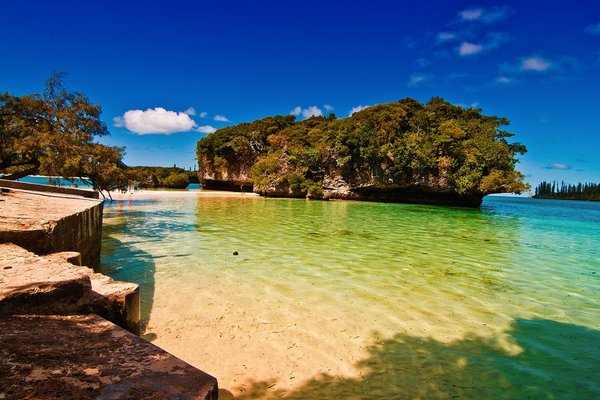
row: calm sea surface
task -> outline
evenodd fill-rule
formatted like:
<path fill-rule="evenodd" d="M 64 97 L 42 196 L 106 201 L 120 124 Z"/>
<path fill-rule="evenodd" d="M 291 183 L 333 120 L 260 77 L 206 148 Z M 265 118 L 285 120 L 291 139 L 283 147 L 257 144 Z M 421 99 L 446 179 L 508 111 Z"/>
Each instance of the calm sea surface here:
<path fill-rule="evenodd" d="M 141 284 L 146 337 L 217 377 L 221 386 L 237 398 L 352 399 L 387 398 L 436 398 L 585 399 L 600 398 L 600 203 L 487 196 L 480 210 L 382 203 L 334 201 L 327 202 L 247 197 L 221 198 L 194 196 L 135 200 L 105 203 L 102 271 L 115 278 Z"/>

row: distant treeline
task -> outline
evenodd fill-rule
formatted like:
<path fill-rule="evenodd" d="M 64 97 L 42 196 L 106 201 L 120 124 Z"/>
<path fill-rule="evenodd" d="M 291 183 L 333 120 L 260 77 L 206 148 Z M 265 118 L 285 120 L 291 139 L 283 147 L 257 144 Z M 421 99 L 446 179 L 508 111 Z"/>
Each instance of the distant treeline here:
<path fill-rule="evenodd" d="M 568 184 L 562 181 L 559 185 L 556 181 L 551 183 L 543 181 L 535 189 L 534 198 L 560 199 L 571 200 L 585 200 L 600 201 L 600 184 L 592 183 L 588 183 Z"/>
<path fill-rule="evenodd" d="M 177 188 L 182 189 L 187 187 L 191 183 L 198 183 L 197 171 L 187 171 L 184 169 L 176 167 L 159 167 L 135 166 L 126 168 L 127 175 L 130 181 L 137 182 L 133 185 L 139 188 Z"/>

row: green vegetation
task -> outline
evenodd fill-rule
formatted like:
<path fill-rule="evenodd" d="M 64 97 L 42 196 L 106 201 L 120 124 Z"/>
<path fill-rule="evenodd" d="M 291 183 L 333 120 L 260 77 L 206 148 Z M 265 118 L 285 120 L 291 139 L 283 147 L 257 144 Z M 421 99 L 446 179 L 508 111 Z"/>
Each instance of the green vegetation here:
<path fill-rule="evenodd" d="M 134 167 L 127 167 L 126 172 L 131 185 L 141 188 L 165 188 L 184 189 L 191 183 L 198 183 L 197 173 L 185 170 L 181 168 L 173 167 L 158 167 L 136 166 Z"/>
<path fill-rule="evenodd" d="M 566 184 L 562 181 L 560 185 L 555 182 L 551 183 L 543 181 L 535 189 L 535 193 L 534 198 L 558 199 L 571 200 L 581 200 L 600 201 L 600 184 L 591 183 Z"/>
<path fill-rule="evenodd" d="M 101 107 L 90 102 L 83 93 L 69 92 L 63 85 L 64 74 L 54 74 L 47 80 L 44 93 L 19 96 L 15 96 L 8 93 L 0 93 L 0 170 L 4 179 L 16 179 L 33 174 L 60 176 L 66 179 L 79 178 L 85 181 L 90 181 L 94 189 L 107 191 L 125 188 L 129 186 L 147 187 L 186 188 L 190 182 L 198 183 L 197 173 L 178 168 L 146 167 L 127 167 L 122 163 L 123 148 L 105 146 L 94 141 L 99 137 L 109 134 L 107 127 L 100 119 Z"/>
<path fill-rule="evenodd" d="M 84 94 L 70 91 L 64 88 L 62 81 L 64 74 L 53 74 L 47 81 L 45 91 L 41 94 L 15 96 L 5 92 L 0 94 L 0 171 L 6 179 L 15 179 L 32 174 L 37 174 L 85 178 L 89 179 L 96 190 L 112 190 L 123 185 L 127 181 L 122 162 L 123 149 L 118 147 L 110 147 L 95 142 L 95 138 L 109 134 L 107 127 L 100 119 L 101 107 L 90 102 Z"/>
<path fill-rule="evenodd" d="M 433 98 L 425 105 L 411 98 L 370 107 L 347 118 L 337 119 L 332 113 L 327 117 L 315 117 L 297 122 L 293 116 L 272 117 L 222 129 L 198 141 L 197 150 L 201 178 L 211 176 L 227 180 L 247 173 L 253 181 L 255 191 L 265 194 L 296 196 L 322 197 L 341 181 L 352 190 L 407 191 L 446 193 L 458 196 L 481 196 L 501 192 L 521 192 L 528 189 L 522 174 L 515 170 L 516 156 L 527 151 L 523 145 L 506 141 L 513 135 L 501 128 L 509 123 L 507 119 L 482 115 L 480 109 L 464 108 L 453 105 L 440 98 Z"/>

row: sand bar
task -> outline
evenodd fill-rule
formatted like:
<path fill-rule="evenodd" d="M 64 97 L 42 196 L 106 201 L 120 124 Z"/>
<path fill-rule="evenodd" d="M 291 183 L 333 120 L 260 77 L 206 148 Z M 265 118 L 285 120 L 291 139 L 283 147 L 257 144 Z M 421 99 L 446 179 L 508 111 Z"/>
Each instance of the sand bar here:
<path fill-rule="evenodd" d="M 123 193 L 121 192 L 111 192 L 111 195 L 114 200 L 132 200 L 139 199 L 185 197 L 209 197 L 213 198 L 226 197 L 230 198 L 233 197 L 260 197 L 258 194 L 250 192 L 243 193 L 239 192 L 227 191 L 197 190 L 190 191 L 182 190 L 135 190 L 137 191 Z"/>

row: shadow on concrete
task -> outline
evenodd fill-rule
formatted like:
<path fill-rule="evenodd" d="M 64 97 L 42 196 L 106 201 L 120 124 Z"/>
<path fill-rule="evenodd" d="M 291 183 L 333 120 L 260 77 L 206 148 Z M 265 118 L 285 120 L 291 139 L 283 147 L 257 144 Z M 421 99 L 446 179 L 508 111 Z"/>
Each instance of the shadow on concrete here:
<path fill-rule="evenodd" d="M 0 321 L 0 399 L 204 399 L 217 399 L 217 383 L 215 378 L 189 365 L 142 339 L 94 315 L 51 316 L 43 315 L 22 315 L 18 316 L 4 316 Z"/>
<path fill-rule="evenodd" d="M 509 338 L 519 351 L 514 354 L 507 353 L 495 339 L 484 338 L 473 335 L 452 343 L 443 343 L 430 339 L 397 334 L 391 339 L 380 341 L 368 349 L 369 357 L 357 363 L 362 376 L 359 380 L 324 374 L 308 381 L 296 390 L 289 392 L 277 389 L 273 382 L 255 382 L 244 390 L 236 399 L 355 399 L 585 399 L 600 398 L 600 331 L 580 326 L 548 320 L 527 320 L 519 319 L 514 322 Z"/>

